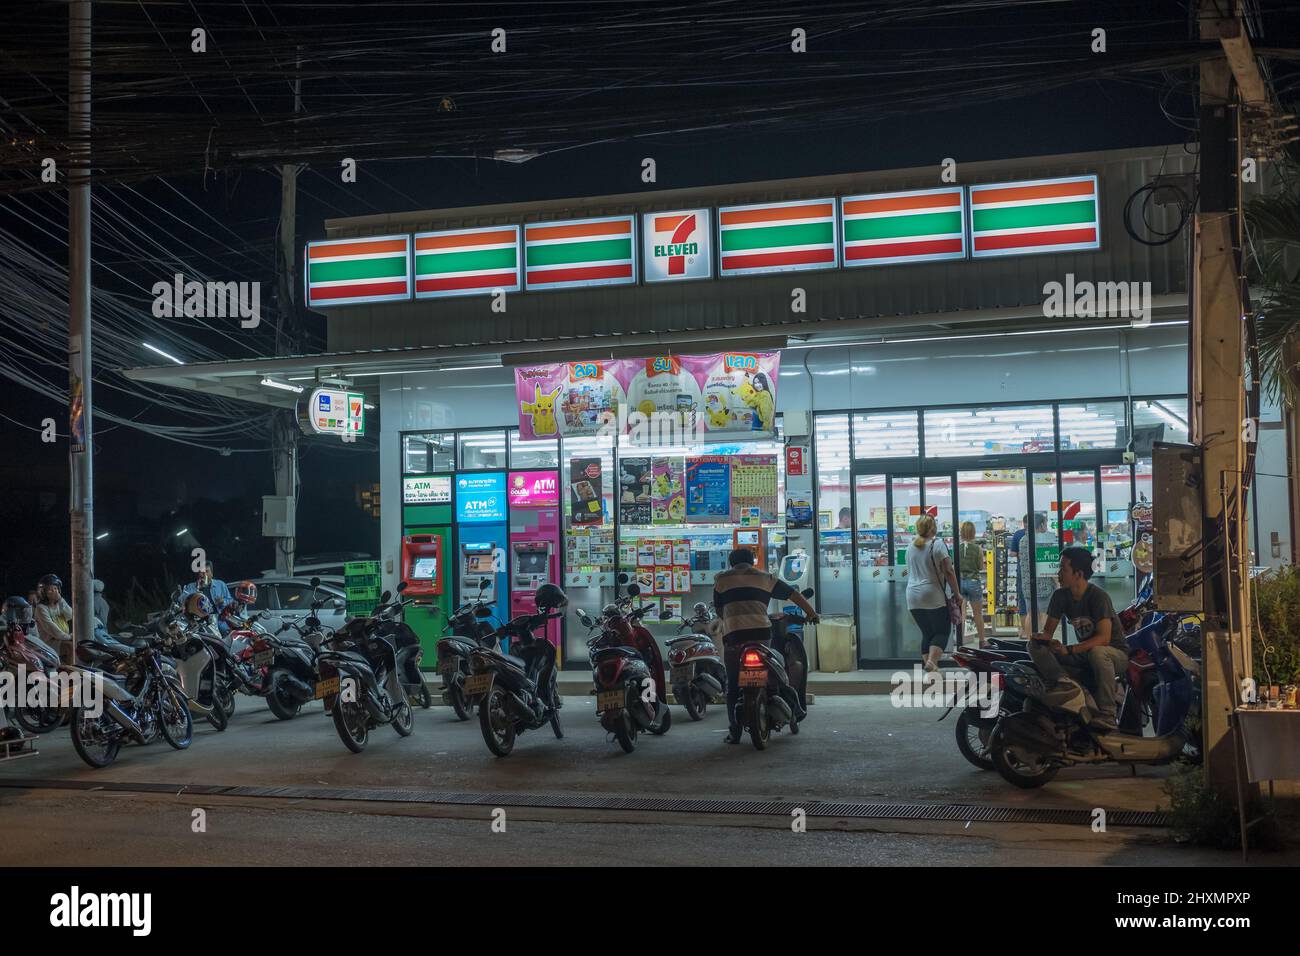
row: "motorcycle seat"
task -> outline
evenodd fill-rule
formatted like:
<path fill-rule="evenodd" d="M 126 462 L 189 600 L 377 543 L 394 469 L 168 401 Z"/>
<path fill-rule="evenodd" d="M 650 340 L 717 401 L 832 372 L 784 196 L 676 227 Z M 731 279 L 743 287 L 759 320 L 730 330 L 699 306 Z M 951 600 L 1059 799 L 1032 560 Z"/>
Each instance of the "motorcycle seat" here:
<path fill-rule="evenodd" d="M 697 634 L 691 634 L 669 639 L 665 642 L 667 646 L 672 646 L 678 643 L 690 641 L 711 640 L 711 638 L 707 638 Z"/>
<path fill-rule="evenodd" d="M 611 646 L 597 649 L 593 655 L 593 660 L 599 661 L 616 657 L 623 657 L 640 659 L 641 656 L 635 649 L 623 646 Z"/>

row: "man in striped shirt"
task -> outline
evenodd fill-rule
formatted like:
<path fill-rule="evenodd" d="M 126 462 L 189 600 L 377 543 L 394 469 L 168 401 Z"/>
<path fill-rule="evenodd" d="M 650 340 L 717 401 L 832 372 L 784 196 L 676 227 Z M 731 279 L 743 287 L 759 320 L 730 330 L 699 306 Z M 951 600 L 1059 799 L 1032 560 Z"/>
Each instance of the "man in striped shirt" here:
<path fill-rule="evenodd" d="M 731 744 L 740 743 L 743 731 L 737 712 L 741 696 L 739 686 L 740 649 L 744 644 L 756 642 L 769 643 L 771 636 L 771 622 L 768 616 L 768 604 L 774 598 L 778 600 L 790 599 L 804 612 L 809 623 L 817 623 L 818 615 L 805 597 L 771 574 L 754 567 L 754 553 L 746 548 L 737 548 L 729 554 L 729 568 L 715 576 L 713 603 L 722 624 L 725 666 L 727 674 L 727 710 L 730 727 L 726 742 Z"/>

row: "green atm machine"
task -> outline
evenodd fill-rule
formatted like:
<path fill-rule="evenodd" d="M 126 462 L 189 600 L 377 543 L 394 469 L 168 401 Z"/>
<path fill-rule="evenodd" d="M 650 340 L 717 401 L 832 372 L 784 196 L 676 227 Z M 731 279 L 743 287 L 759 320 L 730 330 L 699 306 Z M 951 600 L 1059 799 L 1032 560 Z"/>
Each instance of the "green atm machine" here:
<path fill-rule="evenodd" d="M 454 571 L 450 563 L 453 548 L 452 537 L 451 475 L 425 475 L 403 478 L 401 580 L 407 583 L 404 595 L 416 599 L 405 611 L 405 620 L 420 639 L 423 652 L 421 663 L 424 670 L 436 669 L 436 646 L 444 631 L 452 605 L 454 586 Z"/>

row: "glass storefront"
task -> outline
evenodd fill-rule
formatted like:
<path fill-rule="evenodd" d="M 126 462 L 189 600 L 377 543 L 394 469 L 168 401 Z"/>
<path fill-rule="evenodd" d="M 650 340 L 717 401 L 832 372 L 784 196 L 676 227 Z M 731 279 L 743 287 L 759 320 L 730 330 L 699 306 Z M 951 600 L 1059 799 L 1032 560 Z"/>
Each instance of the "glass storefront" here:
<path fill-rule="evenodd" d="M 1097 579 L 1120 608 L 1130 601 L 1143 576 L 1144 510 L 1151 493 L 1150 442 L 1186 440 L 1186 398 L 1178 397 L 813 413 L 811 420 L 813 570 L 819 611 L 850 616 L 857 624 L 859 661 L 864 665 L 915 658 L 917 635 L 906 606 L 905 557 L 921 514 L 935 517 L 943 540 L 954 551 L 962 523 L 972 523 L 986 561 L 981 574 L 984 620 L 997 634 L 1012 635 L 1046 610 L 1061 547 L 1077 543 L 1095 552 Z M 571 603 L 561 642 L 567 666 L 586 666 L 585 630 L 576 622 L 576 608 L 595 611 L 623 591 L 618 579 L 624 574 L 670 618 L 646 617 L 657 637 L 669 638 L 696 601 L 710 601 L 713 577 L 736 545 L 754 546 L 772 571 L 786 552 L 784 439 L 773 440 L 704 442 L 640 448 L 626 436 L 521 441 L 517 430 L 508 428 L 408 433 L 401 435 L 403 477 L 447 474 L 455 487 L 458 475 L 525 472 L 557 475 L 561 530 L 557 569 Z M 466 531 L 449 518 L 447 553 L 458 556 Z M 1138 457 L 1133 467 L 1122 461 L 1128 449 Z M 457 589 L 462 584 L 460 571 L 447 577 Z M 1012 549 L 1020 530 L 1026 542 Z M 1023 597 L 1029 614 L 1018 612 Z"/>

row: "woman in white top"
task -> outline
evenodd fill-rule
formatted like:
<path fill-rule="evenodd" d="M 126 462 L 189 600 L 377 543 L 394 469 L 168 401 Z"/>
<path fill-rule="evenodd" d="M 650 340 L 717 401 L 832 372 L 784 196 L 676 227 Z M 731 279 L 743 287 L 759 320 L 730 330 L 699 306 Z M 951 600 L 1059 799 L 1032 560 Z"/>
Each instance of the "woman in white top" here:
<path fill-rule="evenodd" d="M 926 671 L 934 671 L 947 645 L 952 629 L 944 586 L 949 585 L 954 595 L 959 593 L 959 585 L 946 545 L 936 539 L 937 528 L 935 519 L 927 514 L 918 519 L 916 528 L 917 534 L 907 551 L 906 559 L 908 582 L 906 593 L 908 609 L 921 631 L 921 657 Z"/>

